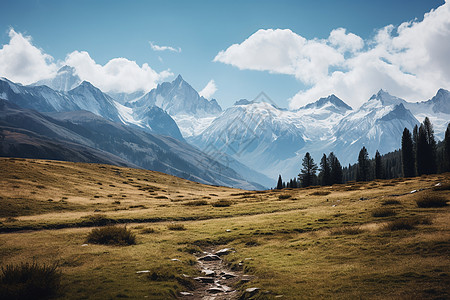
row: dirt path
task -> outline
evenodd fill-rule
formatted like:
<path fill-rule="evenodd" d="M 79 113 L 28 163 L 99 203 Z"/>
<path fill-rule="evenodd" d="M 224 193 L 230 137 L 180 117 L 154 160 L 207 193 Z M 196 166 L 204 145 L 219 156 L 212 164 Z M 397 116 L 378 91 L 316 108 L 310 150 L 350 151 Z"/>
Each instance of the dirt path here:
<path fill-rule="evenodd" d="M 251 281 L 254 277 L 253 276 L 245 275 L 241 272 L 237 271 L 232 271 L 223 260 L 223 257 L 233 252 L 234 250 L 227 248 L 214 251 L 213 249 L 209 249 L 197 257 L 198 262 L 198 266 L 202 273 L 202 276 L 193 278 L 199 282 L 199 287 L 195 290 L 188 293 L 182 294 L 182 299 L 222 300 L 226 299 L 235 300 L 239 298 L 239 294 L 235 287 L 239 283 L 243 283 Z"/>

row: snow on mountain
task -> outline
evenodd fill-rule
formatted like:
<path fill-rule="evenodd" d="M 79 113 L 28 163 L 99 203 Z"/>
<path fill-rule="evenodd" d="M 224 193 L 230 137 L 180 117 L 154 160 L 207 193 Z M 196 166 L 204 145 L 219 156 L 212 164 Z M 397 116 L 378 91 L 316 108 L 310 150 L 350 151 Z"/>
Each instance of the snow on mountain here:
<path fill-rule="evenodd" d="M 421 102 L 415 103 L 411 103 L 407 102 L 405 105 L 415 116 L 421 123 L 427 116 L 429 118 L 433 125 L 435 131 L 435 135 L 438 139 L 442 140 L 444 137 L 445 131 L 450 120 L 450 92 L 444 89 L 439 89 L 434 97 L 429 100 Z"/>
<path fill-rule="evenodd" d="M 80 78 L 76 73 L 75 68 L 65 65 L 59 69 L 54 77 L 49 79 L 41 80 L 31 85 L 35 86 L 46 85 L 54 90 L 61 91 L 68 91 L 78 86 L 82 82 Z"/>
<path fill-rule="evenodd" d="M 108 95 L 121 104 L 125 105 L 128 102 L 133 102 L 139 99 L 146 94 L 144 91 L 137 91 L 132 93 L 116 92 L 107 92 Z"/>
<path fill-rule="evenodd" d="M 382 90 L 374 95 L 356 111 L 351 113 L 342 119 L 336 127 L 334 134 L 335 140 L 331 145 L 331 149 L 338 157 L 344 165 L 348 163 L 354 163 L 360 149 L 364 146 L 368 149 L 369 155 L 374 156 L 377 149 L 382 154 L 398 149 L 401 145 L 401 136 L 405 127 L 412 131 L 413 127 L 419 123 L 412 113 L 404 106 L 404 100 L 392 96 Z"/>
<path fill-rule="evenodd" d="M 236 105 L 226 110 L 220 115 L 200 134 L 187 140 L 205 151 L 215 151 L 220 154 L 222 152 L 236 159 L 242 163 L 264 174 L 274 163 L 295 155 L 295 151 L 301 148 L 304 144 L 303 134 L 304 128 L 297 126 L 291 122 L 292 112 L 281 110 L 268 103 L 262 102 L 253 102 L 246 105 Z"/>
<path fill-rule="evenodd" d="M 125 124 L 151 132 L 174 137 L 180 140 L 183 140 L 181 133 L 175 122 L 163 109 L 153 108 L 144 109 L 139 117 L 135 114 L 132 108 L 124 106 L 88 82 L 84 81 L 72 90 L 66 91 L 56 91 L 45 85 L 41 86 L 24 86 L 12 82 L 6 79 L 0 79 L 0 94 L 2 98 L 10 101 L 24 108 L 34 109 L 40 112 L 61 112 L 85 110 L 91 112 L 108 120 Z"/>
<path fill-rule="evenodd" d="M 136 100 L 129 101 L 126 105 L 133 108 L 139 116 L 149 107 L 156 106 L 164 110 L 175 119 L 184 137 L 188 137 L 194 135 L 211 123 L 213 117 L 219 114 L 222 110 L 215 98 L 209 101 L 199 95 L 197 91 L 182 78 L 179 74 L 176 79 L 171 82 L 165 82 L 160 84 L 154 89 L 140 98 Z"/>

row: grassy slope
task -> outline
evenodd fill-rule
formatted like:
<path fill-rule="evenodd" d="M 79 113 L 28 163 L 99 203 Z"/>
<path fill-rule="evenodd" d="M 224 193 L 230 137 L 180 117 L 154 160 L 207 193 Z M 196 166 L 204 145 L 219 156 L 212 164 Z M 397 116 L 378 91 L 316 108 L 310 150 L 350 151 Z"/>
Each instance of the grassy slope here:
<path fill-rule="evenodd" d="M 406 180 L 379 181 L 319 188 L 277 191 L 249 192 L 234 189 L 201 185 L 161 173 L 102 165 L 36 160 L 0 159 L 0 232 L 0 264 L 26 261 L 59 262 L 63 273 L 64 293 L 61 298 L 83 299 L 102 299 L 115 297 L 150 298 L 169 298 L 188 288 L 176 279 L 180 274 L 196 275 L 195 258 L 189 251 L 201 247 L 234 247 L 237 253 L 226 257 L 233 268 L 257 275 L 257 279 L 239 288 L 256 286 L 269 291 L 264 297 L 272 298 L 276 295 L 284 295 L 284 299 L 349 298 L 397 299 L 450 297 L 450 220 L 449 207 L 437 208 L 418 208 L 415 202 L 419 198 L 439 195 L 450 200 L 450 190 L 435 191 L 431 188 L 437 183 L 450 184 L 450 174 L 423 177 Z M 82 246 L 91 228 L 86 227 L 100 220 L 127 224 L 137 234 L 138 245 L 122 247 L 92 245 Z M 411 230 L 389 231 L 383 226 L 392 220 L 418 218 L 431 220 Z M 158 281 L 151 281 L 144 275 L 135 274 L 140 270 L 163 270 L 168 276 Z M 396 213 L 392 216 L 374 217 L 371 212 L 385 206 Z M 186 231 L 171 231 L 166 227 L 174 221 L 182 223 L 186 227 Z M 210 204 L 221 199 L 231 200 L 233 204 L 228 207 L 214 207 Z M 193 206 L 185 205 L 195 200 L 206 200 L 209 205 Z M 399 204 L 381 205 L 387 200 L 398 200 Z M 409 191 L 426 189 L 412 194 Z M 175 257 L 182 261 L 171 261 Z M 62 228 L 49 230 L 41 228 Z M 154 233 L 147 233 L 150 227 Z"/>

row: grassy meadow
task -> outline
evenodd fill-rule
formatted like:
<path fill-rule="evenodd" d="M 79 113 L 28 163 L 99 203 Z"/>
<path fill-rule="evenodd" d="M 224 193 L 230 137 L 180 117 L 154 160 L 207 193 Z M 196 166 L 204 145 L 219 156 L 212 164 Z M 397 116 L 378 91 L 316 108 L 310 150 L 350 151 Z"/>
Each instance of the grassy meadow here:
<path fill-rule="evenodd" d="M 179 292 L 196 290 L 199 284 L 191 278 L 200 275 L 195 254 L 207 249 L 233 248 L 236 252 L 225 257 L 230 270 L 256 276 L 249 282 L 238 282 L 236 288 L 242 293 L 247 288 L 258 286 L 261 290 L 251 299 L 450 299 L 450 205 L 441 205 L 450 199 L 450 173 L 406 179 L 382 180 L 304 189 L 253 191 L 203 185 L 157 172 L 104 165 L 39 160 L 0 158 L 0 263 L 2 267 L 24 263 L 56 264 L 61 274 L 61 287 L 54 298 L 61 299 L 114 299 L 118 298 L 151 299 L 190 298 L 181 296 Z M 96 228 L 111 224 L 129 229 L 136 238 L 133 245 L 102 245 L 88 242 L 88 235 Z M 136 274 L 144 269 L 149 272 Z"/>

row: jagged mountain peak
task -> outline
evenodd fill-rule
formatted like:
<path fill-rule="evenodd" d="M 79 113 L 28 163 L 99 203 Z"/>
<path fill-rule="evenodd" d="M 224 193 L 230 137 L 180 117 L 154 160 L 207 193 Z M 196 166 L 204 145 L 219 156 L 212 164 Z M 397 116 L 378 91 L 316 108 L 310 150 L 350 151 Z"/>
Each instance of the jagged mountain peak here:
<path fill-rule="evenodd" d="M 53 78 L 45 79 L 46 80 L 41 80 L 31 85 L 34 86 L 45 85 L 55 90 L 60 91 L 68 91 L 74 88 L 79 85 L 81 81 L 80 77 L 76 74 L 76 70 L 72 66 L 65 65 L 59 69 Z"/>
<path fill-rule="evenodd" d="M 315 102 L 308 104 L 300 109 L 320 108 L 324 107 L 329 104 L 330 104 L 338 108 L 346 110 L 352 110 L 352 108 L 334 94 L 332 94 L 327 97 L 320 98 L 320 99 Z"/>

